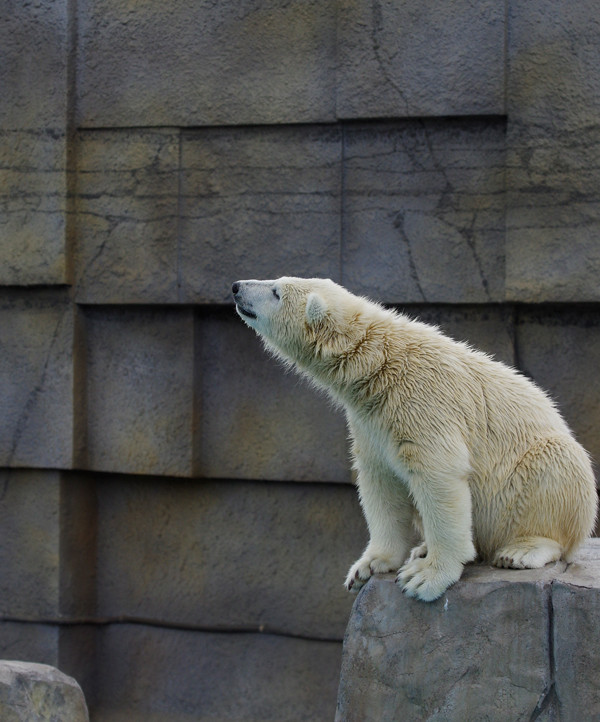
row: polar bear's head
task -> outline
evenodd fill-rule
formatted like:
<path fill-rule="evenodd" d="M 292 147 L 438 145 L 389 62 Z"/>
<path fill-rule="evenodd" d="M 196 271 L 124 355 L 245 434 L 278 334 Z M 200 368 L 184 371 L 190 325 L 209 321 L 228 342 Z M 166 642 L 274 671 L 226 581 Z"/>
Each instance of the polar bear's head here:
<path fill-rule="evenodd" d="M 310 359 L 340 352 L 360 336 L 364 325 L 361 320 L 368 308 L 376 305 L 366 303 L 329 279 L 283 277 L 276 280 L 245 280 L 234 283 L 232 289 L 237 311 L 241 318 L 261 336 L 268 349 L 286 360 L 306 364 Z"/>

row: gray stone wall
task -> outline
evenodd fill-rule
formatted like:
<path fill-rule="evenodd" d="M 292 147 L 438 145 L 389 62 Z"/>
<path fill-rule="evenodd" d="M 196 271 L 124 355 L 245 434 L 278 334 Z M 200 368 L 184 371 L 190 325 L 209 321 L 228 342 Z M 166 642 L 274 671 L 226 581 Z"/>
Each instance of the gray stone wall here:
<path fill-rule="evenodd" d="M 0 85 L 0 398 L 4 400 L 0 440 L 0 657 L 52 664 L 77 678 L 87 695 L 93 720 L 330 720 L 334 717 L 343 633 L 353 600 L 340 588 L 346 569 L 364 545 L 366 533 L 349 474 L 344 421 L 320 397 L 276 366 L 232 311 L 229 284 L 238 278 L 321 274 L 422 318 L 524 370 L 552 392 L 581 441 L 600 461 L 600 240 L 600 29 L 594 2 L 460 0 L 451 4 L 344 0 L 183 2 L 103 0 L 46 0 L 40 3 L 9 3 L 2 11 Z"/>

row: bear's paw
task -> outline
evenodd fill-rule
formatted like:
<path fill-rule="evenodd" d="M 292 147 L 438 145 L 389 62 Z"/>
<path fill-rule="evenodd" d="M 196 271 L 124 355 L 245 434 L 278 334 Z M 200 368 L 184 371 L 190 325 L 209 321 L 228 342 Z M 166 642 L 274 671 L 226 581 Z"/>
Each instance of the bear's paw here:
<path fill-rule="evenodd" d="M 463 567 L 461 563 L 451 561 L 445 564 L 434 563 L 427 557 L 418 557 L 408 561 L 399 571 L 396 581 L 402 586 L 403 590 L 408 596 L 415 597 L 423 601 L 433 601 L 442 595 L 448 587 L 455 583 L 461 576 Z"/>
<path fill-rule="evenodd" d="M 351 567 L 346 578 L 344 585 L 348 591 L 358 592 L 371 576 L 375 574 L 397 571 L 403 560 L 398 560 L 382 555 L 377 555 L 365 554 Z"/>

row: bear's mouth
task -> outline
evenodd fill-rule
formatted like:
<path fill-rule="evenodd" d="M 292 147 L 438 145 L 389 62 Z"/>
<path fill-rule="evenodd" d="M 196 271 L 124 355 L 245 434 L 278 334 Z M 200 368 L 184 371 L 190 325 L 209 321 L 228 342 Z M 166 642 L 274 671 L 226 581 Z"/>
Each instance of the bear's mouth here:
<path fill-rule="evenodd" d="M 244 315 L 248 317 L 248 318 L 255 319 L 257 318 L 257 315 L 253 312 L 245 309 L 240 305 L 238 303 L 237 307 L 239 312 Z"/>

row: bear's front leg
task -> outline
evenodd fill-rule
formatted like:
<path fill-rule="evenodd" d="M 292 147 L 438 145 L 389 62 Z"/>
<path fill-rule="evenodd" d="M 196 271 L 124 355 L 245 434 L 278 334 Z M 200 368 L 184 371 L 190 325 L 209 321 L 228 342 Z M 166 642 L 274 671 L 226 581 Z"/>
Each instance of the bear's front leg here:
<path fill-rule="evenodd" d="M 387 471 L 386 475 L 381 468 L 376 479 L 368 471 L 359 467 L 358 482 L 360 499 L 370 534 L 370 540 L 362 556 L 351 566 L 345 581 L 345 588 L 356 593 L 372 575 L 379 573 L 395 572 L 402 566 L 409 552 L 413 535 L 413 521 L 415 510 L 401 481 Z"/>
<path fill-rule="evenodd" d="M 472 540 L 471 497 L 467 480 L 470 469 L 462 452 L 453 458 L 447 458 L 443 470 L 428 470 L 427 474 L 413 474 L 410 478 L 410 489 L 423 523 L 425 543 L 418 551 L 426 551 L 425 556 L 412 555 L 398 573 L 397 580 L 407 595 L 426 601 L 433 601 L 443 594 L 445 590 L 459 579 L 462 573 L 463 565 L 476 557 L 476 551 Z"/>

